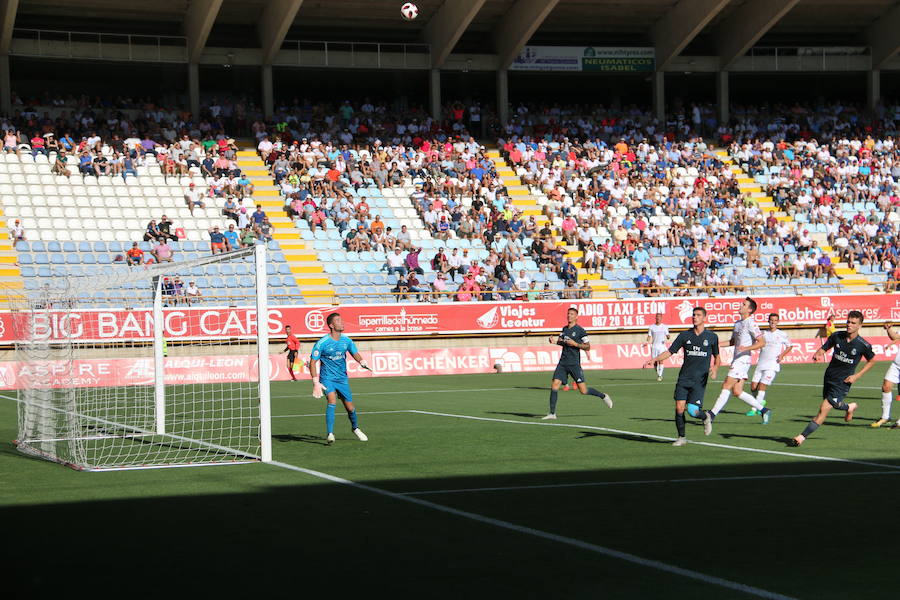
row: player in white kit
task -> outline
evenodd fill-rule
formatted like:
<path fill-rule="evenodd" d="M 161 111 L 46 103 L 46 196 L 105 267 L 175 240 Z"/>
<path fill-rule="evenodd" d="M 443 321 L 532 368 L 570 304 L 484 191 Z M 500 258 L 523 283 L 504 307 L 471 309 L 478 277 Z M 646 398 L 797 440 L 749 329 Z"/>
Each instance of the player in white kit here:
<path fill-rule="evenodd" d="M 760 351 L 758 363 L 755 368 L 751 383 L 751 389 L 756 395 L 756 399 L 762 406 L 766 405 L 765 397 L 767 389 L 772 383 L 780 370 L 780 363 L 785 356 L 791 352 L 793 346 L 789 337 L 782 331 L 778 329 L 779 317 L 777 313 L 771 313 L 768 318 L 769 327 L 762 335 L 765 341 L 765 345 Z M 746 416 L 754 416 L 760 413 L 752 407 Z"/>
<path fill-rule="evenodd" d="M 892 395 L 892 389 L 894 385 L 900 384 L 900 346 L 898 346 L 897 353 L 886 373 L 882 385 L 882 415 L 880 419 L 872 423 L 871 427 L 877 428 L 889 422 L 891 409 Z M 894 329 L 893 323 L 885 323 L 884 327 L 889 338 L 894 342 L 900 340 L 900 335 Z M 893 428 L 900 428 L 900 419 L 894 424 Z"/>
<path fill-rule="evenodd" d="M 650 349 L 650 358 L 660 355 L 668 349 L 667 344 L 670 335 L 668 326 L 662 323 L 663 313 L 658 313 L 655 318 L 655 323 L 649 327 L 647 342 Z M 656 365 L 657 381 L 662 381 L 664 369 L 664 365 L 662 361 L 658 361 Z"/>
<path fill-rule="evenodd" d="M 751 363 L 752 351 L 764 347 L 765 341 L 758 326 L 754 321 L 752 317 L 758 306 L 752 298 L 746 297 L 742 304 L 739 312 L 740 319 L 735 323 L 730 341 L 719 346 L 734 346 L 734 354 L 729 371 L 723 383 L 722 389 L 712 410 L 704 412 L 704 435 L 710 435 L 712 431 L 712 422 L 725 406 L 732 394 L 745 402 L 760 412 L 763 424 L 769 424 L 771 410 L 762 406 L 750 393 L 743 391 L 743 382 L 747 379 Z"/>

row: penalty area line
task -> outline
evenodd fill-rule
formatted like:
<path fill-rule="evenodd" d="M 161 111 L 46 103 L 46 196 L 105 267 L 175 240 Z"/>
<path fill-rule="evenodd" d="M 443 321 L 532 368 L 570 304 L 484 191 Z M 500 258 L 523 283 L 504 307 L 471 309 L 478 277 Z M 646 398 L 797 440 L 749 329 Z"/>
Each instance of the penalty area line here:
<path fill-rule="evenodd" d="M 791 597 L 752 586 L 687 569 L 652 559 L 645 558 L 581 540 L 536 529 L 475 513 L 461 510 L 422 499 L 404 495 L 363 484 L 325 473 L 273 460 L 267 464 L 305 474 L 332 482 L 459 517 L 479 523 L 562 544 L 600 555 L 621 560 L 644 567 L 653 569 L 754 596 L 771 600 L 796 600 Z"/>
<path fill-rule="evenodd" d="M 673 437 L 588 425 L 526 421 L 444 413 L 413 409 L 409 412 L 429 415 L 480 421 L 534 426 L 585 429 L 595 431 L 601 431 L 643 438 L 667 441 L 675 441 Z M 900 471 L 900 466 L 887 464 L 825 456 L 746 447 L 719 443 L 688 440 L 688 445 L 697 445 L 755 453 L 783 456 L 794 458 L 854 464 Z"/>

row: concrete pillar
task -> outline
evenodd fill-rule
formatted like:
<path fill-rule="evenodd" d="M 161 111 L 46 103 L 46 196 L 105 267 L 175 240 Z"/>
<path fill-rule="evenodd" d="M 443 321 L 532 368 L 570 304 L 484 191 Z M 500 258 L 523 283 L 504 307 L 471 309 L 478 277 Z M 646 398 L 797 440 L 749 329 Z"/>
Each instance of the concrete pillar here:
<path fill-rule="evenodd" d="M 441 73 L 440 69 L 430 69 L 429 87 L 430 113 L 434 121 L 440 121 L 441 117 Z"/>
<path fill-rule="evenodd" d="M 199 118 L 200 112 L 199 68 L 198 63 L 188 63 L 188 89 L 189 109 L 192 114 L 195 121 Z"/>
<path fill-rule="evenodd" d="M 497 87 L 496 85 L 498 115 L 502 125 L 506 125 L 509 120 L 509 103 L 508 80 L 508 71 L 504 69 L 497 70 Z"/>
<path fill-rule="evenodd" d="M 5 54 L 0 55 L 0 111 L 7 115 L 12 115 L 11 85 L 10 68 L 9 56 Z"/>
<path fill-rule="evenodd" d="M 661 71 L 655 71 L 652 77 L 652 108 L 655 118 L 659 120 L 660 124 L 664 124 L 665 118 L 665 72 Z"/>
<path fill-rule="evenodd" d="M 267 119 L 274 115 L 274 98 L 272 65 L 263 65 L 261 68 L 262 100 L 264 114 Z"/>
<path fill-rule="evenodd" d="M 880 100 L 881 95 L 880 88 L 881 79 L 880 74 L 880 70 L 874 69 L 867 72 L 866 90 L 867 108 L 870 110 L 874 110 Z"/>
<path fill-rule="evenodd" d="M 728 122 L 730 118 L 729 109 L 729 72 L 724 70 L 716 72 L 716 87 L 717 117 L 719 124 L 723 124 Z"/>

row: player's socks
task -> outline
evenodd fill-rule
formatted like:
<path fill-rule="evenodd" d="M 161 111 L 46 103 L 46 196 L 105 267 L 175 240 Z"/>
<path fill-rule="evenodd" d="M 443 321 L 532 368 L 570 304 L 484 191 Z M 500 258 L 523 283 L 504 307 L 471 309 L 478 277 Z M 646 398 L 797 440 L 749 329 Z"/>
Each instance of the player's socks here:
<path fill-rule="evenodd" d="M 686 422 L 685 413 L 678 413 L 676 410 L 675 417 L 676 429 L 680 438 L 685 437 L 685 432 Z"/>
<path fill-rule="evenodd" d="M 731 390 L 722 390 L 719 395 L 710 413 L 711 418 L 715 418 L 721 410 L 723 410 L 728 401 L 731 394 Z"/>
<path fill-rule="evenodd" d="M 335 409 L 336 405 L 328 403 L 326 409 L 326 421 L 327 433 L 333 433 L 335 420 Z"/>
<path fill-rule="evenodd" d="M 355 409 L 347 414 L 351 424 L 351 429 L 358 429 L 358 423 L 356 410 Z"/>
<path fill-rule="evenodd" d="M 764 390 L 759 390 L 756 395 L 756 400 L 763 406 L 767 405 L 766 404 L 765 399 L 766 391 Z"/>
<path fill-rule="evenodd" d="M 810 421 L 810 422 L 806 427 L 801 434 L 804 438 L 808 438 L 814 432 L 819 428 L 819 424 L 814 421 Z"/>
<path fill-rule="evenodd" d="M 738 395 L 740 399 L 755 409 L 761 412 L 764 406 L 759 401 L 759 400 L 749 393 L 745 391 Z"/>
<path fill-rule="evenodd" d="M 558 391 L 551 389 L 550 394 L 550 402 L 549 400 L 550 405 L 549 414 L 556 414 L 556 409 L 558 398 Z"/>
<path fill-rule="evenodd" d="M 664 371 L 664 367 L 662 363 L 658 363 L 656 368 L 657 376 L 662 379 Z"/>
<path fill-rule="evenodd" d="M 886 421 L 890 419 L 890 414 L 892 398 L 892 392 L 887 392 L 882 394 L 882 419 Z"/>
<path fill-rule="evenodd" d="M 595 388 L 589 387 L 587 390 L 589 395 L 592 395 L 601 398 L 608 408 L 612 408 L 614 404 L 610 395 L 599 391 Z"/>

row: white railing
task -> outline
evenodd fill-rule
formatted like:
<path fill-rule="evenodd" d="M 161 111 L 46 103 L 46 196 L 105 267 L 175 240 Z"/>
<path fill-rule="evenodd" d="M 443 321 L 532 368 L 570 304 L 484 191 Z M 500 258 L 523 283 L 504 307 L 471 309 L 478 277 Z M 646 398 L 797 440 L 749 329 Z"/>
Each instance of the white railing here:
<path fill-rule="evenodd" d="M 386 69 L 431 69 L 431 50 L 429 44 L 386 43 L 370 42 L 286 40 L 275 59 L 274 64 L 281 66 Z"/>
<path fill-rule="evenodd" d="M 15 28 L 10 48 L 10 55 L 34 57 L 120 61 L 186 63 L 188 59 L 187 38 L 183 36 L 167 36 L 135 34 L 85 32 Z"/>
<path fill-rule="evenodd" d="M 751 70 L 768 71 L 849 71 L 866 70 L 871 68 L 871 59 L 868 47 L 822 47 L 793 46 L 789 47 L 753 47 L 745 58 L 748 64 L 743 65 Z"/>

